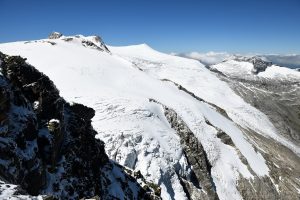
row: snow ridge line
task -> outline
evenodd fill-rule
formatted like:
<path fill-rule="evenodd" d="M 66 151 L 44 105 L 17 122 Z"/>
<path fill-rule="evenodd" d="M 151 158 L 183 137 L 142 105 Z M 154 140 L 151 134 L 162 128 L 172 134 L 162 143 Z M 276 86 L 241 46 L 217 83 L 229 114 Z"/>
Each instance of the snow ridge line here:
<path fill-rule="evenodd" d="M 164 81 L 173 83 L 179 90 L 183 91 L 191 96 L 197 100 L 205 103 L 215 108 L 217 112 L 218 112 L 228 119 L 232 121 L 230 117 L 228 115 L 226 111 L 220 107 L 216 105 L 206 101 L 203 99 L 197 96 L 192 92 L 191 92 L 181 85 L 171 80 L 167 79 L 161 79 L 161 81 Z"/>

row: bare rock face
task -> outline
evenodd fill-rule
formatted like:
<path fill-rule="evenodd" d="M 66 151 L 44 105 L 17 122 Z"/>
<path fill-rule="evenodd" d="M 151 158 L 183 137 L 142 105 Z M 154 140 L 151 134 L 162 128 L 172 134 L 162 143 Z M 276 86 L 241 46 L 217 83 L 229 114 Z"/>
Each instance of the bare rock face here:
<path fill-rule="evenodd" d="M 73 103 L 70 108 L 73 112 L 87 121 L 90 121 L 95 115 L 95 110 L 86 106 L 85 106 L 81 104 Z"/>
<path fill-rule="evenodd" d="M 87 198 L 97 196 L 102 199 L 115 199 L 115 194 L 111 192 L 112 183 L 126 199 L 160 199 L 151 187 L 145 189 L 141 187 L 142 180 L 136 179 L 121 166 L 109 161 L 104 149 L 104 144 L 101 140 L 95 139 L 96 132 L 91 125 L 91 119 L 95 113 L 93 109 L 80 104 L 71 105 L 59 96 L 59 91 L 48 77 L 38 71 L 33 67 L 27 64 L 22 57 L 10 57 L 0 53 L 0 108 L 1 112 L 0 117 L 0 179 L 11 184 L 20 185 L 22 192 L 31 195 L 48 194 L 49 198 L 72 199 Z M 60 34 L 54 34 L 54 38 Z"/>
<path fill-rule="evenodd" d="M 206 193 L 197 192 L 199 197 L 202 199 L 212 199 L 216 200 L 219 199 L 213 184 L 210 171 L 211 167 L 210 163 L 209 163 L 205 152 L 201 144 L 192 132 L 181 118 L 177 115 L 175 111 L 169 108 L 164 106 L 165 115 L 171 126 L 177 133 L 180 137 L 180 141 L 189 164 L 193 167 L 193 172 L 194 176 L 190 182 L 193 182 L 195 188 L 191 187 L 191 184 L 184 184 L 186 189 L 189 190 L 189 194 L 191 195 L 195 193 L 196 188 L 203 189 Z M 195 199 L 196 195 L 195 197 L 191 199 Z"/>
<path fill-rule="evenodd" d="M 180 143 L 183 150 L 188 163 L 191 167 L 191 172 L 189 176 L 182 176 L 178 174 L 180 178 L 180 183 L 184 189 L 189 199 L 199 199 L 218 200 L 219 198 L 216 192 L 216 189 L 212 180 L 211 173 L 211 166 L 209 162 L 205 151 L 202 145 L 198 140 L 194 134 L 189 128 L 183 120 L 177 114 L 174 110 L 160 103 L 153 99 L 148 100 L 157 103 L 161 105 L 164 110 L 164 114 L 172 129 L 174 129 L 180 138 Z"/>
<path fill-rule="evenodd" d="M 48 38 L 51 39 L 58 39 L 64 35 L 58 32 L 52 32 L 49 36 Z"/>

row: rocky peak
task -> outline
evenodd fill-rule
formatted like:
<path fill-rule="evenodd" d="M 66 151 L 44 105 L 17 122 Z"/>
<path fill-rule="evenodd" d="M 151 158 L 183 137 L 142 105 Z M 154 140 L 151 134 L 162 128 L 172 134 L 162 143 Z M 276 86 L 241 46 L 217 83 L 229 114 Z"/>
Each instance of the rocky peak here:
<path fill-rule="evenodd" d="M 49 36 L 48 38 L 51 39 L 58 39 L 62 37 L 64 35 L 62 33 L 56 32 L 52 32 Z"/>
<path fill-rule="evenodd" d="M 109 49 L 107 47 L 100 36 L 88 36 L 86 37 L 82 36 L 82 45 L 86 47 L 93 48 L 98 49 L 96 50 L 104 51 L 110 53 Z"/>

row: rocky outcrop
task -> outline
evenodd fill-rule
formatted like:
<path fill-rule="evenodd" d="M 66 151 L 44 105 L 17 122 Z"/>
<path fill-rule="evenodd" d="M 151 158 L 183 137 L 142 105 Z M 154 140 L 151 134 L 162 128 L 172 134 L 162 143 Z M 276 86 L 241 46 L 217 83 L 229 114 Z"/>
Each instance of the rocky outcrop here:
<path fill-rule="evenodd" d="M 265 61 L 260 58 L 255 56 L 253 57 L 244 57 L 240 56 L 242 57 L 237 56 L 234 60 L 239 61 L 249 62 L 253 64 L 252 74 L 253 72 L 253 74 L 257 74 L 266 70 L 266 68 L 272 65 L 272 62 Z"/>
<path fill-rule="evenodd" d="M 71 36 L 65 36 L 61 33 L 57 32 L 53 32 L 49 35 L 48 39 L 50 40 L 41 40 L 37 42 L 45 42 L 55 45 L 56 43 L 51 40 L 58 39 L 60 39 L 66 42 L 70 42 L 75 40 L 79 40 L 84 47 L 91 48 L 101 51 L 106 51 L 104 52 L 110 53 L 109 49 L 107 47 L 100 36 L 93 36 L 85 37 L 81 35 Z M 26 43 L 28 43 L 27 41 Z"/>
<path fill-rule="evenodd" d="M 48 38 L 51 39 L 58 39 L 62 37 L 64 35 L 62 33 L 56 32 L 52 32 L 49 36 Z"/>
<path fill-rule="evenodd" d="M 147 184 L 125 171 L 125 168 L 109 161 L 104 149 L 104 144 L 101 140 L 95 139 L 96 132 L 91 125 L 91 118 L 96 114 L 93 109 L 80 104 L 70 104 L 60 97 L 58 90 L 50 79 L 25 62 L 23 58 L 17 56 L 11 57 L 0 53 L 0 63 L 1 67 L 0 84 L 0 179 L 7 183 L 18 185 L 24 193 L 32 195 L 44 194 L 63 199 L 74 199 L 98 196 L 102 199 L 113 199 L 117 198 L 124 199 L 159 199 L 152 187 L 141 187 Z"/>
<path fill-rule="evenodd" d="M 80 117 L 86 120 L 86 121 L 90 121 L 95 115 L 95 110 L 86 106 L 82 105 L 83 104 L 74 103 L 70 105 L 72 106 L 70 107 L 73 112 Z"/>
<path fill-rule="evenodd" d="M 109 49 L 107 47 L 99 36 L 93 36 L 93 39 L 91 40 L 82 40 L 81 42 L 84 47 L 87 47 L 96 49 L 100 51 L 104 51 L 110 53 Z"/>
<path fill-rule="evenodd" d="M 179 117 L 175 111 L 169 108 L 164 106 L 165 115 L 171 126 L 176 132 L 180 137 L 180 142 L 181 144 L 188 162 L 192 166 L 194 177 L 190 181 L 194 183 L 194 184 L 198 189 L 202 189 L 206 192 L 199 196 L 208 198 L 209 199 L 218 199 L 218 197 L 212 181 L 210 170 L 211 166 L 208 160 L 205 152 L 202 145 L 194 135 L 193 133 L 188 127 L 183 120 Z M 190 185 L 189 184 L 185 184 L 185 188 L 189 191 Z M 194 191 L 193 190 L 189 192 L 190 196 Z M 194 197 L 190 199 L 195 199 Z"/>
<path fill-rule="evenodd" d="M 96 35 L 97 36 L 93 36 L 93 40 L 94 40 L 96 44 L 99 44 L 97 45 L 101 47 L 99 48 L 101 48 L 105 51 L 109 53 L 111 52 L 109 50 L 100 36 Z"/>

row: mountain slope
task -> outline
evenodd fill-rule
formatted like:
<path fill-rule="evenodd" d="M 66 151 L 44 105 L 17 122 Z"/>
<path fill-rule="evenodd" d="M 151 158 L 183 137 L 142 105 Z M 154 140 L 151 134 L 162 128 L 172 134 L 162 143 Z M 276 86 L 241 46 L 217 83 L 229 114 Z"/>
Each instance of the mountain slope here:
<path fill-rule="evenodd" d="M 36 66 L 53 80 L 61 92 L 62 96 L 69 101 L 73 101 L 87 105 L 96 110 L 92 123 L 98 133 L 97 138 L 101 138 L 106 144 L 106 150 L 110 158 L 125 166 L 140 171 L 148 181 L 152 181 L 160 185 L 162 199 L 248 199 L 252 198 L 273 199 L 280 199 L 286 195 L 295 200 L 300 187 L 299 179 L 295 178 L 299 175 L 299 146 L 280 134 L 266 115 L 246 102 L 232 90 L 226 82 L 222 81 L 197 61 L 164 54 L 156 51 L 145 45 L 140 45 L 124 47 L 108 47 L 106 52 L 101 45 L 95 43 L 93 37 L 74 36 L 70 37 L 62 36 L 56 39 L 48 39 L 26 42 L 9 43 L 0 45 L 0 50 L 11 55 L 21 55 L 27 58 L 29 63 Z M 292 171 L 286 175 L 270 157 L 279 154 L 283 155 L 282 162 L 286 151 L 290 158 L 285 167 Z M 281 148 L 273 148 L 272 145 L 276 145 Z"/>
<path fill-rule="evenodd" d="M 92 109 L 80 104 L 69 104 L 59 96 L 59 92 L 50 79 L 25 62 L 23 58 L 6 56 L 0 52 L 0 106 L 1 112 L 0 121 L 0 199 L 42 199 L 42 196 L 34 197 L 28 195 L 47 195 L 64 199 L 72 199 L 87 198 L 95 196 L 106 199 L 113 199 L 117 198 L 126 199 L 155 199 L 151 189 L 141 188 L 147 183 L 142 181 L 142 176 L 134 178 L 130 171 L 109 160 L 104 149 L 104 142 L 95 138 L 96 131 L 91 127 L 91 119 L 96 112 Z"/>
<path fill-rule="evenodd" d="M 292 143 L 299 144 L 300 140 L 300 125 L 299 121 L 300 117 L 300 102 L 299 98 L 300 94 L 300 73 L 295 70 L 274 65 L 273 64 L 254 57 L 253 59 L 258 60 L 261 64 L 262 62 L 263 70 L 257 74 L 253 73 L 255 67 L 255 63 L 251 62 L 251 58 L 242 58 L 233 60 L 229 60 L 218 64 L 210 66 L 210 70 L 217 72 L 217 75 L 223 80 L 229 83 L 230 87 L 246 101 L 255 107 L 263 111 L 270 119 L 277 129 L 278 133 L 289 139 Z"/>

